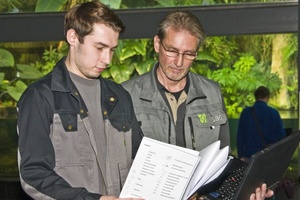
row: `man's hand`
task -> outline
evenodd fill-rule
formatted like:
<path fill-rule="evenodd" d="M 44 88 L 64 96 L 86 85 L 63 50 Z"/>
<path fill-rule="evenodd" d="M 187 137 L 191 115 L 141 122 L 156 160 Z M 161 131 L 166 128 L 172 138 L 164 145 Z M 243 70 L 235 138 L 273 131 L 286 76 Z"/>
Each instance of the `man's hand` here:
<path fill-rule="evenodd" d="M 268 198 L 273 196 L 274 194 L 275 193 L 271 190 L 268 190 L 267 192 L 267 188 L 266 184 L 264 184 L 260 187 L 262 188 L 258 188 L 254 191 L 256 192 L 252 194 L 251 193 L 250 200 L 264 200 L 267 196 Z"/>

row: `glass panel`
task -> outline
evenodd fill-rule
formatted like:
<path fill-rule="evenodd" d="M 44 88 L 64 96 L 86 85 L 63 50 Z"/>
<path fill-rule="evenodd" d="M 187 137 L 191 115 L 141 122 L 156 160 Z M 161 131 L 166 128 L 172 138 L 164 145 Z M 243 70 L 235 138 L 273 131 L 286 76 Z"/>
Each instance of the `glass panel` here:
<path fill-rule="evenodd" d="M 17 142 L 18 138 L 16 128 L 16 103 L 20 96 L 27 86 L 46 74 L 52 69 L 54 64 L 60 59 L 65 52 L 64 52 L 66 45 L 62 42 L 35 42 L 19 43 L 0 43 L 0 55 L 1 59 L 0 66 L 0 139 L 0 179 L 13 178 L 18 177 L 17 156 Z"/>
<path fill-rule="evenodd" d="M 283 119 L 285 127 L 294 130 L 298 129 L 298 76 L 297 62 L 298 54 L 298 36 L 294 34 L 276 34 L 272 35 L 262 35 L 219 37 L 208 37 L 204 46 L 200 49 L 191 71 L 201 74 L 220 83 L 225 101 L 228 114 L 231 132 L 231 149 L 236 155 L 236 133 L 239 114 L 244 107 L 251 105 L 254 101 L 253 92 L 256 87 L 263 84 L 269 87 L 275 94 L 270 101 L 270 105 L 278 109 Z M 0 43 L 0 57 L 5 58 L 4 62 L 0 64 L 0 115 L 0 165 L 0 177 L 7 176 L 18 176 L 16 154 L 17 142 L 15 105 L 22 92 L 29 84 L 50 71 L 55 64 L 67 51 L 67 44 L 62 41 L 47 42 L 7 43 Z M 120 40 L 121 45 L 116 49 L 114 58 L 109 68 L 102 73 L 103 77 L 109 78 L 119 83 L 149 71 L 157 60 L 157 56 L 153 48 L 153 39 L 132 39 L 130 40 Z M 293 160 L 291 170 L 297 169 L 297 153 Z M 32 72 L 26 75 L 28 71 Z"/>

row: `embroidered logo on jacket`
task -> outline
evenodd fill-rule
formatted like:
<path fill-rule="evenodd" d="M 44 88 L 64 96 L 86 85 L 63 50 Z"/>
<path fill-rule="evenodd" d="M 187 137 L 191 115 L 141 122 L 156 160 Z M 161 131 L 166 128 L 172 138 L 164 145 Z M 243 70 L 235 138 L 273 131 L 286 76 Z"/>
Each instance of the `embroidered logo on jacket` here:
<path fill-rule="evenodd" d="M 207 123 L 207 118 L 206 114 L 198 114 L 198 116 L 200 123 Z"/>

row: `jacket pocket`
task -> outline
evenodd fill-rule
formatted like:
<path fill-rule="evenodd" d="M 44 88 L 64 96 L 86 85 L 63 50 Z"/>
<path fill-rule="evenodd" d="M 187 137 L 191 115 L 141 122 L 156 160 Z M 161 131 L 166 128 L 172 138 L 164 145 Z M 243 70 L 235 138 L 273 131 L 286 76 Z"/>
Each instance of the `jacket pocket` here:
<path fill-rule="evenodd" d="M 51 135 L 54 148 L 56 156 L 56 164 L 61 166 L 74 165 L 89 164 L 93 161 L 92 157 L 94 154 L 91 144 L 89 135 L 87 132 L 82 120 L 79 116 L 72 113 L 60 115 L 56 114 L 54 115 L 53 130 L 53 134 Z M 72 127 L 67 127 L 70 126 L 72 123 Z M 67 131 L 64 129 L 67 128 Z"/>
<path fill-rule="evenodd" d="M 192 116 L 193 120 L 193 123 L 198 127 L 209 127 L 212 129 L 216 127 L 226 123 L 227 119 L 227 117 L 224 111 L 222 110 L 215 110 L 217 111 L 212 111 L 199 113 L 195 114 Z"/>
<path fill-rule="evenodd" d="M 170 128 L 170 120 L 171 120 L 167 112 L 160 110 L 158 110 L 151 108 L 144 107 L 140 109 L 139 108 L 136 114 L 137 118 L 140 123 L 142 131 L 144 135 L 145 136 L 158 140 L 166 142 L 168 141 L 169 134 Z"/>
<path fill-rule="evenodd" d="M 194 138 L 195 146 L 196 150 L 201 150 L 219 139 L 219 137 L 221 125 L 226 123 L 227 119 L 226 114 L 221 110 L 217 111 L 214 111 L 210 112 L 194 114 L 188 117 L 192 120 L 189 124 L 190 128 L 191 138 Z"/>
<path fill-rule="evenodd" d="M 96 161 L 95 154 L 91 145 L 90 139 L 83 122 L 79 116 L 72 113 L 66 113 L 62 115 L 55 114 L 53 124 L 53 131 L 51 135 L 50 135 L 55 153 L 55 170 L 57 174 L 58 174 L 71 184 L 74 187 L 86 187 L 90 191 L 98 192 L 99 191 L 97 187 L 99 181 L 97 177 L 99 176 L 96 166 Z M 69 129 L 65 132 L 66 124 L 68 121 L 75 125 L 72 130 Z M 73 174 L 76 173 L 76 176 Z"/>

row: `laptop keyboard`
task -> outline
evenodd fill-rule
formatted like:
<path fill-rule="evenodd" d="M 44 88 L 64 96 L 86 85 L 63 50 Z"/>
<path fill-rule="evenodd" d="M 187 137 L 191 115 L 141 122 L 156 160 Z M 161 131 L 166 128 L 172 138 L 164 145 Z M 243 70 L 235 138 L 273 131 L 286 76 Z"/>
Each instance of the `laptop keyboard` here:
<path fill-rule="evenodd" d="M 234 195 L 239 185 L 245 171 L 247 167 L 247 164 L 243 164 L 238 168 L 232 171 L 230 174 L 222 183 L 217 189 L 209 193 L 209 195 L 215 199 L 222 200 L 233 200 Z"/>

